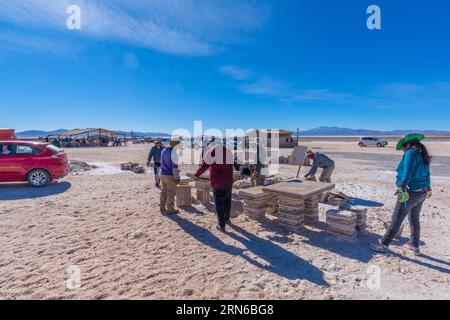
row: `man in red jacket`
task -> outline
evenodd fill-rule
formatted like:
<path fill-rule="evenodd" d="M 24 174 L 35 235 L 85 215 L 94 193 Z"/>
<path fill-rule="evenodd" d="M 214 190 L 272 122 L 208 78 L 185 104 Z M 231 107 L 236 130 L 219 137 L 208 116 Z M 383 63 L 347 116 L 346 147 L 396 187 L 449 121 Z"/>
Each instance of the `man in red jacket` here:
<path fill-rule="evenodd" d="M 218 224 L 216 227 L 223 232 L 225 231 L 225 225 L 230 222 L 230 218 L 232 198 L 233 172 L 234 157 L 231 151 L 223 145 L 217 145 L 214 147 L 209 149 L 205 155 L 200 166 L 195 175 L 198 178 L 209 169 L 210 182 L 213 189 L 215 203 L 218 220 Z"/>

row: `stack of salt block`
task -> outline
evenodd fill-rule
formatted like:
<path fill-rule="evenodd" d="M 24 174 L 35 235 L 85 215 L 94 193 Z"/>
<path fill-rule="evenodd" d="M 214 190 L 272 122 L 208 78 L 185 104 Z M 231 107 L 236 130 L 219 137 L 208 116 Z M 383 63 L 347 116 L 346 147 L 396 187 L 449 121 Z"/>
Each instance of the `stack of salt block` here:
<path fill-rule="evenodd" d="M 209 180 L 204 179 L 200 179 L 195 182 L 196 194 L 196 198 L 203 204 L 207 204 L 211 202 L 210 193 L 211 185 Z"/>
<path fill-rule="evenodd" d="M 290 229 L 297 230 L 304 226 L 304 213 L 305 207 L 303 198 L 294 197 L 286 195 L 279 195 L 277 219 L 279 224 L 284 227 Z"/>
<path fill-rule="evenodd" d="M 364 231 L 367 227 L 367 208 L 359 210 L 356 212 L 357 216 L 357 231 Z"/>
<path fill-rule="evenodd" d="M 177 187 L 176 192 L 176 203 L 178 207 L 190 207 L 192 204 L 191 185 L 190 187 L 189 182 L 192 180 L 188 177 L 180 177 L 180 182 Z"/>
<path fill-rule="evenodd" d="M 188 184 L 181 184 L 177 186 L 176 193 L 176 205 L 179 207 L 188 207 L 192 205 L 191 186 Z"/>
<path fill-rule="evenodd" d="M 279 200 L 278 199 L 277 195 L 273 193 L 267 193 L 271 196 L 268 198 L 266 210 L 266 214 L 276 216 L 278 213 L 279 208 L 278 203 Z"/>
<path fill-rule="evenodd" d="M 259 218 L 264 216 L 266 211 L 267 204 L 270 198 L 270 194 L 263 191 L 261 186 L 256 187 L 240 190 L 239 194 L 240 198 L 244 200 L 244 213 L 248 216 L 255 218 Z"/>
<path fill-rule="evenodd" d="M 357 218 L 356 227 L 357 231 L 364 231 L 367 227 L 367 215 L 368 209 L 366 208 L 354 207 L 350 206 L 346 206 L 341 208 L 340 209 L 352 212 L 356 214 Z"/>
<path fill-rule="evenodd" d="M 357 214 L 353 212 L 349 211 L 333 210 L 335 209 L 326 211 L 326 216 L 327 230 L 331 233 L 349 238 L 354 237 L 357 233 L 356 224 L 357 226 Z"/>
<path fill-rule="evenodd" d="M 129 163 L 122 163 L 120 166 L 122 171 L 132 171 L 134 167 L 139 167 L 139 163 L 127 162 Z"/>
<path fill-rule="evenodd" d="M 319 194 L 318 196 L 317 194 L 313 196 L 305 199 L 304 202 L 305 210 L 304 208 L 304 213 L 305 223 L 308 224 L 312 224 L 318 221 L 319 219 Z"/>

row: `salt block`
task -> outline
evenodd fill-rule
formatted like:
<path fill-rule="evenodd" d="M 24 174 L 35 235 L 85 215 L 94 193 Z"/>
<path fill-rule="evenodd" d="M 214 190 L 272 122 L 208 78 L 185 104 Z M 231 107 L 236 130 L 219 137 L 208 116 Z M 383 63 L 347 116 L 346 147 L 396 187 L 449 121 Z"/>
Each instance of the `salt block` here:
<path fill-rule="evenodd" d="M 210 189 L 206 190 L 198 189 L 197 187 L 196 198 L 196 199 L 202 203 L 202 204 L 206 204 L 210 203 L 211 199 L 210 194 Z"/>
<path fill-rule="evenodd" d="M 176 203 L 178 207 L 187 207 L 192 206 L 191 186 L 187 185 L 179 185 L 178 187 L 177 185 L 176 196 Z"/>

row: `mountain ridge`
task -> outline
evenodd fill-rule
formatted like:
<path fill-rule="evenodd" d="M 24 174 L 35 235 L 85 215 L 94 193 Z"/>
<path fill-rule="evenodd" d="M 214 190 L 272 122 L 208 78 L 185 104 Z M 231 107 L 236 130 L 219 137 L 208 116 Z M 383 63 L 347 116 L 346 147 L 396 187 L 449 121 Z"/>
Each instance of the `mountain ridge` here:
<path fill-rule="evenodd" d="M 299 132 L 301 136 L 348 136 L 393 135 L 404 135 L 410 133 L 435 134 L 436 135 L 450 135 L 450 131 L 442 130 L 417 130 L 413 129 L 409 130 L 384 130 L 362 129 L 356 129 L 336 127 L 328 127 L 323 126 Z M 19 137 L 29 138 L 40 137 L 44 137 L 50 134 L 66 131 L 66 129 L 59 129 L 50 131 L 36 130 L 33 129 L 15 133 Z M 141 132 L 135 131 L 132 133 L 136 136 L 170 137 L 170 134 L 158 132 Z M 131 131 L 125 131 L 117 130 L 116 132 L 128 134 L 126 135 L 131 137 Z M 291 132 L 296 136 L 296 130 Z"/>

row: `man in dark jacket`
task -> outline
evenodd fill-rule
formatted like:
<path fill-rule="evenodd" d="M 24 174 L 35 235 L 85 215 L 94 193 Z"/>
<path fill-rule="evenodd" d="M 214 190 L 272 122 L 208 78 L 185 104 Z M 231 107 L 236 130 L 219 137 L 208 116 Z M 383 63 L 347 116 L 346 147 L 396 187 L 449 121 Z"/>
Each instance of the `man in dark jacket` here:
<path fill-rule="evenodd" d="M 161 141 L 157 141 L 150 151 L 148 157 L 147 165 L 149 166 L 153 166 L 154 170 L 155 182 L 156 187 L 159 188 L 160 186 L 160 176 L 161 158 L 161 154 L 163 150 L 162 143 Z"/>
<path fill-rule="evenodd" d="M 216 227 L 223 232 L 225 231 L 225 224 L 230 223 L 230 218 L 232 198 L 233 172 L 234 157 L 231 151 L 223 145 L 217 145 L 214 147 L 209 149 L 205 155 L 199 168 L 195 174 L 195 177 L 198 178 L 209 169 L 210 182 L 213 189 L 215 203 L 218 220 L 218 224 Z"/>

